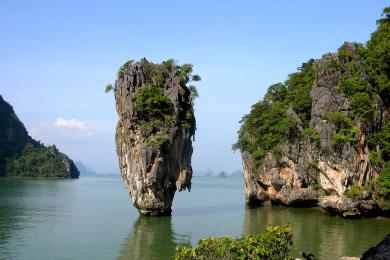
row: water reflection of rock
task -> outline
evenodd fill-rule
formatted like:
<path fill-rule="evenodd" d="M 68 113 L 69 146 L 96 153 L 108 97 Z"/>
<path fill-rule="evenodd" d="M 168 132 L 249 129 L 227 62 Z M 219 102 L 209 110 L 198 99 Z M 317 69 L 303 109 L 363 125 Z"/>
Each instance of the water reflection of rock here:
<path fill-rule="evenodd" d="M 171 217 L 162 217 L 154 218 L 140 216 L 134 224 L 133 228 L 125 242 L 123 243 L 121 253 L 118 259 L 127 259 L 131 260 L 144 259 L 173 259 L 176 247 L 180 245 L 190 246 L 190 237 L 187 235 L 181 235 L 174 233 L 171 221 Z"/>
<path fill-rule="evenodd" d="M 278 206 L 271 207 L 265 206 L 264 207 L 252 208 L 246 207 L 244 215 L 244 233 L 250 233 L 262 231 L 268 225 L 277 225 L 288 224 L 292 227 L 294 240 L 297 247 L 303 251 L 313 253 L 320 259 L 337 259 L 341 256 L 360 256 L 369 247 L 368 244 L 374 244 L 379 241 L 369 241 L 366 239 L 376 237 L 383 233 L 379 237 L 383 237 L 387 232 L 380 227 L 381 219 L 375 219 L 351 220 L 338 217 L 330 217 L 322 213 L 320 209 L 316 208 L 289 208 Z M 366 244 L 368 246 L 360 246 Z"/>
<path fill-rule="evenodd" d="M 289 224 L 293 229 L 293 235 L 294 241 L 298 241 L 297 246 L 304 251 L 312 253 L 313 252 L 320 252 L 320 243 L 312 243 L 312 241 L 320 241 L 321 231 L 321 218 L 317 218 L 316 210 L 312 209 L 303 209 L 289 208 L 278 206 L 266 206 L 262 207 L 252 208 L 247 207 L 245 210 L 244 221 L 244 233 L 259 232 L 269 225 L 282 225 Z"/>

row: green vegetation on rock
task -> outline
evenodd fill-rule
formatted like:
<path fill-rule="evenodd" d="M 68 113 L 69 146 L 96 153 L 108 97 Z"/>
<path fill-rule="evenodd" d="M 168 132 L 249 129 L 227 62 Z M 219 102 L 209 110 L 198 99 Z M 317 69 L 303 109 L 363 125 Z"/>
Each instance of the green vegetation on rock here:
<path fill-rule="evenodd" d="M 336 127 L 336 132 L 342 129 L 348 129 L 353 126 L 352 120 L 342 113 L 340 112 L 330 112 L 322 116 L 322 119 L 331 121 Z"/>
<path fill-rule="evenodd" d="M 350 186 L 348 190 L 345 193 L 346 196 L 353 199 L 358 198 L 360 198 L 362 195 L 362 191 L 358 185 L 354 184 L 355 185 Z"/>
<path fill-rule="evenodd" d="M 24 148 L 20 154 L 14 157 L 7 159 L 7 162 L 5 170 L 8 177 L 65 177 L 65 173 L 67 172 L 67 167 L 76 167 L 73 165 L 68 165 L 65 161 L 66 159 L 60 155 L 56 147 L 54 146 L 45 147 L 38 143 L 28 143 Z"/>
<path fill-rule="evenodd" d="M 201 239 L 194 248 L 180 247 L 177 248 L 175 258 L 177 260 L 220 259 L 293 259 L 298 254 L 298 250 L 293 245 L 291 230 L 291 228 L 287 226 L 268 226 L 263 232 L 254 234 L 248 234 L 238 239 L 234 239 L 229 237 L 213 238 L 209 238 Z"/>
<path fill-rule="evenodd" d="M 379 131 L 370 136 L 368 140 L 368 143 L 374 150 L 377 146 L 379 149 L 378 157 L 384 160 L 385 161 L 389 161 L 390 159 L 390 121 L 387 121 Z"/>
<path fill-rule="evenodd" d="M 193 65 L 189 64 L 177 65 L 174 59 L 166 60 L 159 64 L 155 64 L 148 61 L 144 58 L 139 62 L 135 62 L 131 60 L 123 64 L 118 71 L 118 78 L 116 84 L 116 88 L 119 85 L 127 91 L 131 92 L 130 98 L 131 108 L 131 118 L 135 128 L 142 134 L 146 141 L 145 143 L 146 147 L 161 146 L 171 141 L 171 130 L 177 127 L 181 127 L 189 131 L 190 136 L 194 136 L 196 128 L 196 123 L 194 115 L 193 102 L 199 95 L 196 87 L 190 84 L 191 82 L 200 81 L 201 77 L 197 74 L 193 74 Z M 130 90 L 128 85 L 122 87 L 121 82 L 126 82 L 137 73 L 141 73 L 135 80 L 140 80 L 139 85 L 135 86 Z M 111 84 L 106 86 L 106 92 L 110 92 L 113 88 Z M 120 133 L 117 133 L 117 137 L 120 138 Z"/>
<path fill-rule="evenodd" d="M 108 93 L 112 91 L 113 89 L 113 88 L 112 84 L 108 84 L 107 86 L 106 84 L 105 91 L 107 93 Z"/>
<path fill-rule="evenodd" d="M 387 199 L 390 199 L 390 161 L 386 162 L 384 167 L 377 181 L 378 183 L 378 193 L 382 196 Z"/>
<path fill-rule="evenodd" d="M 332 112 L 325 114 L 322 118 L 323 120 L 327 120 L 331 122 L 335 125 L 335 129 L 336 133 L 333 137 L 333 143 L 336 149 L 336 150 L 341 151 L 344 145 L 344 144 L 348 143 L 352 145 L 356 145 L 357 143 L 357 136 L 359 132 L 359 128 L 355 127 L 351 119 L 342 113 L 340 112 Z"/>
<path fill-rule="evenodd" d="M 286 109 L 283 104 L 277 101 L 273 102 L 262 101 L 253 106 L 250 114 L 244 117 L 242 126 L 239 132 L 239 141 L 232 147 L 235 149 L 245 150 L 251 153 L 255 160 L 259 161 L 265 156 L 268 151 L 273 151 L 280 143 L 284 142 L 287 138 L 291 138 L 292 129 L 295 127 L 294 121 L 289 117 L 288 117 Z"/>
<path fill-rule="evenodd" d="M 377 21 L 378 27 L 366 44 L 356 43 L 344 43 L 335 54 L 326 54 L 319 60 L 311 60 L 303 64 L 299 71 L 290 75 L 284 83 L 278 83 L 270 86 L 263 100 L 253 105 L 249 114 L 243 117 L 238 135 L 238 140 L 232 147 L 249 153 L 257 166 L 269 151 L 275 155 L 277 149 L 284 145 L 299 142 L 304 136 L 309 136 L 312 148 L 320 149 L 320 137 L 313 127 L 312 117 L 312 102 L 310 92 L 314 86 L 320 86 L 326 88 L 336 83 L 338 93 L 333 94 L 346 98 L 347 102 L 339 105 L 343 112 L 332 112 L 322 115 L 321 119 L 331 122 L 334 132 L 332 140 L 334 151 L 342 152 L 347 143 L 356 149 L 367 146 L 370 151 L 370 158 L 373 166 L 382 171 L 378 180 L 379 195 L 387 197 L 386 172 L 387 163 L 390 159 L 390 122 L 384 112 L 390 105 L 390 7 L 384 9 L 382 18 Z M 364 143 L 358 142 L 363 139 Z M 362 136 L 366 138 L 359 139 Z"/>
<path fill-rule="evenodd" d="M 162 123 L 168 125 L 172 123 L 172 118 L 174 110 L 173 104 L 168 97 L 163 95 L 161 88 L 155 86 L 149 85 L 145 85 L 145 86 L 138 88 L 135 94 L 133 101 L 133 107 L 137 120 L 146 123 L 157 121 Z"/>
<path fill-rule="evenodd" d="M 308 127 L 310 128 L 306 128 L 302 131 L 304 135 L 309 137 L 310 141 L 315 147 L 320 148 L 320 136 L 317 130 L 314 128 Z"/>
<path fill-rule="evenodd" d="M 254 158 L 258 164 L 267 152 L 274 152 L 278 145 L 282 144 L 288 141 L 293 141 L 297 139 L 297 119 L 288 115 L 288 109 L 290 105 L 297 114 L 301 123 L 305 126 L 309 125 L 311 109 L 310 90 L 314 81 L 312 64 L 313 60 L 303 64 L 299 72 L 291 74 L 285 83 L 278 83 L 270 86 L 263 100 L 253 105 L 250 113 L 241 120 L 242 125 L 239 131 L 238 141 L 233 145 L 233 149 L 238 149 L 242 151 L 248 151 Z"/>
<path fill-rule="evenodd" d="M 170 139 L 169 137 L 160 135 L 152 135 L 148 137 L 145 145 L 147 146 L 145 147 L 158 146 L 163 146 L 168 143 L 169 143 Z"/>

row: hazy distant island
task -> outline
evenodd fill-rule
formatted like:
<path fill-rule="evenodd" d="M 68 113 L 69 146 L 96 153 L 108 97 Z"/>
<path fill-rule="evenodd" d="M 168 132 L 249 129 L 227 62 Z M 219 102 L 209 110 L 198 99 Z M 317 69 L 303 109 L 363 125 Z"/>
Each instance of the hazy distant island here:
<path fill-rule="evenodd" d="M 106 177 L 120 177 L 119 169 L 113 169 L 108 171 L 100 172 L 97 171 L 89 165 L 84 163 L 81 161 L 76 161 L 74 162 L 80 173 L 80 177 L 101 177 L 99 178 Z"/>
<path fill-rule="evenodd" d="M 173 59 L 164 61 L 160 64 L 154 64 L 144 58 L 137 62 L 129 61 L 120 66 L 114 88 L 111 84 L 106 87 L 106 92 L 114 91 L 117 112 L 119 119 L 117 124 L 115 140 L 121 175 L 132 199 L 133 204 L 142 215 L 170 215 L 172 202 L 176 190 L 180 191 L 191 188 L 192 169 L 191 160 L 193 150 L 192 145 L 194 138 L 196 127 L 193 105 L 194 99 L 198 96 L 195 86 L 188 83 L 201 80 L 200 76 L 192 73 L 192 64 L 178 65 Z"/>
<path fill-rule="evenodd" d="M 248 203 L 273 203 L 291 206 L 320 206 L 329 212 L 347 217 L 371 216 L 381 214 L 388 214 L 390 207 L 390 49 L 390 8 L 385 8 L 382 19 L 377 21 L 378 27 L 366 44 L 356 43 L 344 43 L 336 53 L 329 53 L 316 60 L 312 59 L 302 64 L 298 72 L 292 73 L 284 83 L 277 83 L 269 87 L 263 100 L 253 105 L 249 114 L 243 117 L 237 143 L 232 147 L 241 151 L 244 166 L 245 194 Z"/>
<path fill-rule="evenodd" d="M 30 137 L 25 127 L 15 113 L 12 106 L 3 99 L 0 94 L 0 176 L 13 177 L 52 177 L 75 178 L 79 177 L 79 171 L 73 162 L 69 157 L 62 153 L 53 145 L 47 147 Z"/>
<path fill-rule="evenodd" d="M 96 172 L 90 167 L 84 164 L 84 163 L 80 161 L 76 161 L 74 162 L 80 173 L 80 176 L 87 177 L 95 176 L 100 175 Z"/>
<path fill-rule="evenodd" d="M 228 176 L 227 172 L 223 171 L 221 171 L 218 175 L 217 177 L 220 178 L 227 178 Z"/>
<path fill-rule="evenodd" d="M 205 169 L 207 170 L 196 170 L 193 175 L 197 177 L 226 177 L 241 178 L 243 177 L 243 173 L 242 170 L 236 170 L 230 173 L 224 170 L 217 172 L 210 169 Z"/>

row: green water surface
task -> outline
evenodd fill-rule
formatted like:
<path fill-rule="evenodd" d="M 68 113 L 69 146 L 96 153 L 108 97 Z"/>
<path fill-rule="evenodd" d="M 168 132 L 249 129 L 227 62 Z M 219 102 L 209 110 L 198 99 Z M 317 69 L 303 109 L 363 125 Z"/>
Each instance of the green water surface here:
<path fill-rule="evenodd" d="M 77 180 L 48 180 L 0 179 L 0 259 L 172 259 L 176 245 L 194 245 L 201 237 L 229 235 L 237 238 L 244 233 L 260 231 L 267 225 L 288 224 L 292 225 L 295 244 L 303 251 L 312 253 L 320 259 L 334 259 L 340 256 L 359 256 L 370 247 L 378 243 L 386 234 L 390 233 L 390 219 L 380 218 L 357 220 L 349 220 L 324 214 L 319 208 L 301 209 L 275 206 L 269 207 L 247 208 L 244 203 L 242 179 L 230 178 L 194 177 L 193 188 L 190 193 L 186 191 L 177 193 L 174 202 L 172 217 L 149 218 L 140 216 L 131 204 L 124 186 L 120 178 L 81 178 Z"/>

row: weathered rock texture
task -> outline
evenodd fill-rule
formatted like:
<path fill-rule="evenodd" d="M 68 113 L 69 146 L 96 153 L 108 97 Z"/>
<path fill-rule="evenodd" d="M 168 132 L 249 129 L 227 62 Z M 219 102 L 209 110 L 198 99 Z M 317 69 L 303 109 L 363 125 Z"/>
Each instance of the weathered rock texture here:
<path fill-rule="evenodd" d="M 15 113 L 11 105 L 6 102 L 0 94 L 0 176 L 15 177 L 54 177 L 75 178 L 79 178 L 79 171 L 71 159 L 66 155 L 62 153 L 54 146 L 45 147 L 44 145 L 30 137 L 25 127 Z"/>
<path fill-rule="evenodd" d="M 195 130 L 195 124 L 190 91 L 186 86 L 187 82 L 181 68 L 170 61 L 159 64 L 149 63 L 145 58 L 138 62 L 128 62 L 119 71 L 114 90 L 117 111 L 119 118 L 116 131 L 116 145 L 121 175 L 132 199 L 133 204 L 142 215 L 170 215 L 171 207 L 175 192 L 191 188 L 192 168 L 191 164 L 192 148 L 192 140 Z M 137 91 L 147 85 L 158 87 L 162 95 L 169 98 L 173 106 L 172 123 L 158 125 L 151 128 L 147 125 L 151 123 L 140 120 L 134 108 L 134 104 Z"/>
<path fill-rule="evenodd" d="M 293 140 L 285 140 L 277 157 L 274 152 L 268 152 L 259 165 L 255 165 L 253 156 L 244 149 L 242 153 L 245 185 L 245 195 L 247 203 L 272 203 L 293 206 L 320 206 L 330 213 L 339 214 L 345 217 L 351 217 L 372 216 L 380 213 L 380 206 L 368 189 L 369 182 L 377 178 L 380 169 L 372 164 L 369 157 L 370 151 L 367 145 L 366 138 L 367 128 L 357 120 L 352 121 L 357 130 L 355 145 L 345 141 L 341 148 L 336 148 L 333 139 L 337 131 L 335 123 L 330 120 L 323 119 L 331 112 L 338 112 L 344 115 L 351 114 L 351 105 L 348 99 L 339 89 L 341 74 L 345 75 L 349 73 L 346 67 L 344 71 L 332 69 L 332 62 L 339 61 L 338 54 L 328 54 L 313 62 L 314 74 L 314 85 L 310 90 L 311 103 L 311 118 L 308 126 L 315 129 L 319 136 L 319 144 L 312 143 L 309 136 L 300 137 Z M 377 121 L 373 125 L 388 121 L 389 107 L 384 104 L 383 97 L 378 96 L 371 101 L 375 112 L 371 117 Z M 287 113 L 291 118 L 295 118 L 297 123 L 296 132 L 302 132 L 302 126 L 294 110 L 290 106 Z M 354 186 L 358 187 L 359 194 L 353 197 L 347 195 L 347 190 Z M 354 52 L 355 44 L 344 45 L 350 52 Z"/>

